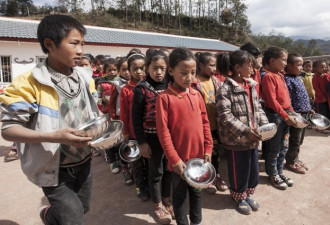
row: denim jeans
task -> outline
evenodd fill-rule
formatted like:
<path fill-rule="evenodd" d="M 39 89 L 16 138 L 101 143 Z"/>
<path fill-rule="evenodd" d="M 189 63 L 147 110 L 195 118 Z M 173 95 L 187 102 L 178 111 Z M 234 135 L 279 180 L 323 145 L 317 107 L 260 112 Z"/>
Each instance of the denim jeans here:
<path fill-rule="evenodd" d="M 286 162 L 292 164 L 298 160 L 299 158 L 300 146 L 302 145 L 304 138 L 305 132 L 305 128 L 300 128 L 290 127 L 289 132 L 289 145 L 288 150 L 286 156 Z M 305 118 L 307 117 L 307 113 L 302 113 L 301 115 Z"/>
<path fill-rule="evenodd" d="M 80 225 L 84 224 L 83 215 L 89 210 L 92 191 L 92 176 L 91 165 L 90 160 L 81 165 L 68 168 L 60 168 L 59 175 L 59 182 L 58 186 L 50 187 L 42 187 L 43 191 L 49 202 L 51 206 L 47 213 L 46 218 L 46 223 L 49 225 Z"/>
<path fill-rule="evenodd" d="M 151 158 L 148 159 L 149 173 L 149 187 L 151 198 L 154 203 L 161 203 L 161 197 L 166 198 L 170 198 L 171 186 L 171 174 L 167 167 L 167 160 L 165 156 L 161 145 L 157 137 L 151 136 L 150 139 L 147 134 L 147 141 L 151 149 L 152 153 Z"/>
<path fill-rule="evenodd" d="M 262 143 L 263 149 L 263 155 L 265 159 L 265 165 L 266 173 L 270 176 L 274 176 L 283 173 L 283 165 L 286 154 L 288 150 L 289 127 L 283 119 L 277 114 L 266 109 L 265 110 L 266 115 L 270 123 L 277 123 L 277 131 L 274 137 Z"/>
<path fill-rule="evenodd" d="M 189 225 L 188 219 L 186 215 L 185 205 L 185 201 L 187 194 L 187 190 L 189 193 L 189 214 L 191 223 L 196 224 L 200 224 L 202 219 L 201 200 L 201 189 L 194 188 L 187 184 L 187 182 L 181 178 L 181 176 L 173 172 L 172 173 L 172 184 L 173 192 L 172 199 L 173 207 L 177 225 Z"/>

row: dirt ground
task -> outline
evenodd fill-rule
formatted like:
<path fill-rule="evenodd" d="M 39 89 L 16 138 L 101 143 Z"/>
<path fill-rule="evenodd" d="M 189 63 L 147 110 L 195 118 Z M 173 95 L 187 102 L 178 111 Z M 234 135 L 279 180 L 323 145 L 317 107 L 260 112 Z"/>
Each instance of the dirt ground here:
<path fill-rule="evenodd" d="M 217 192 L 214 196 L 203 192 L 202 212 L 204 225 L 227 224 L 233 225 L 250 224 L 256 225 L 261 224 L 285 224 L 296 225 L 330 224 L 329 194 L 330 180 L 330 136 L 312 130 L 307 130 L 304 144 L 301 149 L 300 158 L 311 168 L 307 174 L 301 175 L 286 171 L 287 175 L 295 181 L 294 186 L 284 191 L 278 190 L 269 185 L 266 174 L 261 171 L 260 180 L 254 198 L 259 202 L 261 207 L 259 211 L 247 216 L 239 214 L 234 208 L 228 191 L 224 192 Z M 85 216 L 86 225 L 133 225 L 156 224 L 152 211 L 153 207 L 151 201 L 141 203 L 136 196 L 134 186 L 123 186 L 121 174 L 115 175 L 111 174 L 108 164 L 103 161 L 102 157 L 94 157 L 93 162 L 94 185 L 91 209 Z M 0 225 L 42 225 L 39 215 L 39 210 L 48 204 L 40 188 L 29 182 L 21 170 L 19 160 L 4 163 L 3 157 L 9 151 L 10 143 L 0 138 Z M 221 161 L 221 171 L 226 181 L 226 158 Z M 264 162 L 260 160 L 260 166 L 264 167 Z"/>

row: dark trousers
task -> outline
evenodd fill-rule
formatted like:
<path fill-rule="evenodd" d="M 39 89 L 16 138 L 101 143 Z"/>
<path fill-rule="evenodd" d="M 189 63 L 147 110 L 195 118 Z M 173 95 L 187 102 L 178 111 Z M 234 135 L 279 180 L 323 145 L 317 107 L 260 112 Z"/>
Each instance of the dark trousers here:
<path fill-rule="evenodd" d="M 227 150 L 228 170 L 228 176 L 230 185 L 230 189 L 234 192 L 241 193 L 245 192 L 249 188 L 254 188 L 257 186 L 259 179 L 259 173 L 258 152 L 258 148 L 244 151 L 237 151 Z"/>
<path fill-rule="evenodd" d="M 120 145 L 118 146 L 116 146 L 110 149 L 107 149 L 106 152 L 107 155 L 109 160 L 109 163 L 114 163 L 114 162 L 119 160 L 119 149 Z"/>
<path fill-rule="evenodd" d="M 262 141 L 262 146 L 263 155 L 265 159 L 265 167 L 267 175 L 272 176 L 278 175 L 283 173 L 283 169 L 284 165 L 283 165 L 286 154 L 288 150 L 289 134 L 289 127 L 283 119 L 277 114 L 266 109 L 265 110 L 266 115 L 270 123 L 277 123 L 277 132 L 274 137 L 266 141 Z"/>
<path fill-rule="evenodd" d="M 201 223 L 202 218 L 201 203 L 201 189 L 194 188 L 187 184 L 187 182 L 181 178 L 181 176 L 173 172 L 171 173 L 172 179 L 172 187 L 173 191 L 172 196 L 172 200 L 175 217 L 178 225 L 189 225 L 188 218 L 187 218 L 184 204 L 187 194 L 187 190 L 189 193 L 189 215 L 191 223 L 197 224 Z"/>
<path fill-rule="evenodd" d="M 167 167 L 167 160 L 165 156 L 161 145 L 157 137 L 150 137 L 149 139 L 147 135 L 147 141 L 151 149 L 152 153 L 151 158 L 148 159 L 149 173 L 149 187 L 151 198 L 154 203 L 160 203 L 162 198 L 169 198 L 171 190 L 171 175 Z"/>
<path fill-rule="evenodd" d="M 217 130 L 213 130 L 215 131 L 211 131 L 212 136 L 213 140 L 213 147 L 211 159 L 211 163 L 214 167 L 216 171 L 217 175 L 219 173 L 218 168 L 219 170 L 219 150 L 220 140 L 219 135 Z"/>
<path fill-rule="evenodd" d="M 89 210 L 92 191 L 92 176 L 91 165 L 90 161 L 78 166 L 67 168 L 60 168 L 59 175 L 59 182 L 58 186 L 52 187 L 42 187 L 43 191 L 49 202 L 51 207 L 48 211 L 46 218 L 47 225 L 80 225 L 84 224 L 83 215 Z"/>
<path fill-rule="evenodd" d="M 148 187 L 148 164 L 147 160 L 143 157 L 141 157 L 136 161 L 132 162 L 132 175 L 135 182 L 137 188 L 144 188 Z"/>
<path fill-rule="evenodd" d="M 289 132 L 289 145 L 288 150 L 286 154 L 286 162 L 292 164 L 298 160 L 299 158 L 300 146 L 302 145 L 304 138 L 305 132 L 305 128 L 300 128 L 290 127 Z M 301 115 L 305 118 L 307 117 L 307 113 L 302 113 Z"/>
<path fill-rule="evenodd" d="M 316 103 L 316 112 L 328 118 L 329 120 L 330 118 L 330 113 L 329 106 L 328 102 L 324 102 L 326 103 Z"/>

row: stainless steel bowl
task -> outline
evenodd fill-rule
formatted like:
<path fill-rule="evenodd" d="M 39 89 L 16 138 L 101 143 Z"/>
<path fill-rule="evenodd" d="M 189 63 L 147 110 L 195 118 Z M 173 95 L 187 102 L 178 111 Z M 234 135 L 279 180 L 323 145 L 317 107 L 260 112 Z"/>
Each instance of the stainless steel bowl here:
<path fill-rule="evenodd" d="M 212 164 L 208 162 L 204 164 L 204 160 L 199 158 L 195 158 L 186 162 L 187 167 L 184 172 L 184 176 L 186 180 L 189 185 L 195 188 L 203 189 L 208 187 L 211 183 L 212 184 L 216 176 L 216 172 L 215 169 Z"/>
<path fill-rule="evenodd" d="M 81 125 L 76 128 L 77 132 L 76 130 L 75 135 L 85 137 L 92 137 L 92 139 L 93 141 L 99 138 L 105 133 L 109 126 L 109 123 L 110 119 L 109 114 L 104 114 Z"/>
<path fill-rule="evenodd" d="M 275 135 L 277 131 L 277 127 L 275 123 L 271 123 L 258 127 L 257 132 L 261 135 L 262 139 L 262 141 L 265 141 L 270 139 Z"/>
<path fill-rule="evenodd" d="M 122 121 L 118 120 L 111 120 L 107 129 L 103 134 L 102 136 L 95 140 L 91 142 L 91 147 L 95 148 L 97 150 L 106 150 L 111 148 L 119 144 L 123 139 L 123 125 Z"/>
<path fill-rule="evenodd" d="M 289 115 L 293 117 L 294 117 L 295 121 L 296 121 L 296 125 L 293 127 L 299 128 L 303 128 L 307 127 L 309 123 L 308 122 L 305 118 L 298 114 L 294 112 L 289 112 Z"/>
<path fill-rule="evenodd" d="M 133 162 L 137 160 L 141 157 L 139 153 L 140 153 L 139 145 L 137 141 L 131 140 L 127 142 L 129 143 L 123 142 L 121 145 L 119 149 L 119 155 L 122 160 L 126 162 Z"/>
<path fill-rule="evenodd" d="M 320 114 L 314 113 L 316 114 L 310 114 L 309 119 L 311 123 L 312 127 L 317 129 L 322 130 L 328 129 L 330 127 L 330 123 L 329 119 L 328 119 L 324 116 Z"/>

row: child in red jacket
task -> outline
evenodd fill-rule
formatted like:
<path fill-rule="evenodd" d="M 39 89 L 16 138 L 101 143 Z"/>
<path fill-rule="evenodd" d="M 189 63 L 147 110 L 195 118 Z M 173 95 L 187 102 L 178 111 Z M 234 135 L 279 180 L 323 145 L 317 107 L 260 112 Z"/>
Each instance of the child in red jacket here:
<path fill-rule="evenodd" d="M 156 104 L 156 125 L 158 137 L 168 161 L 168 168 L 172 173 L 172 181 L 173 193 L 172 197 L 174 212 L 177 224 L 188 224 L 184 203 L 186 198 L 187 192 L 189 192 L 190 218 L 191 224 L 200 224 L 202 219 L 201 204 L 201 190 L 189 186 L 186 181 L 182 178 L 184 170 L 186 167 L 185 162 L 193 158 L 203 158 L 207 163 L 211 161 L 213 142 L 205 106 L 202 96 L 190 86 L 196 74 L 196 61 L 194 56 L 190 50 L 185 48 L 177 48 L 172 51 L 169 57 L 169 74 L 174 78 L 174 82 L 163 92 L 157 97 Z"/>

